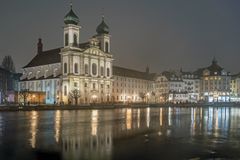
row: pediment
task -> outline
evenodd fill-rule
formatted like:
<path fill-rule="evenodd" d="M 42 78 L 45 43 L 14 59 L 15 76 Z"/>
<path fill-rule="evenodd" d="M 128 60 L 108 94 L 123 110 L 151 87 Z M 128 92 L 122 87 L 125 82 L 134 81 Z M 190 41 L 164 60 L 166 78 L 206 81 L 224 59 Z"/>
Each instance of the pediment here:
<path fill-rule="evenodd" d="M 106 56 L 104 52 L 98 48 L 94 47 L 92 47 L 87 49 L 83 52 L 85 53 L 97 56 Z"/>

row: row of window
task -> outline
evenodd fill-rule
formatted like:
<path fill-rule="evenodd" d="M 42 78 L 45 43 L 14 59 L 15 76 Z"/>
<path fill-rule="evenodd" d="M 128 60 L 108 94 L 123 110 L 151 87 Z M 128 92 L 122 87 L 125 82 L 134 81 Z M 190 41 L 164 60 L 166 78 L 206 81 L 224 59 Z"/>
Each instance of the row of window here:
<path fill-rule="evenodd" d="M 92 73 L 95 77 L 97 74 L 97 65 L 98 64 L 94 63 L 92 65 Z M 74 63 L 74 72 L 75 74 L 79 74 L 79 69 L 78 65 L 79 67 L 78 63 Z M 88 64 L 85 64 L 84 67 L 85 74 L 89 74 L 89 69 Z M 67 63 L 64 63 L 64 67 L 63 71 L 64 69 L 64 74 L 67 74 L 68 71 L 66 70 L 68 70 L 67 65 Z M 104 76 L 104 68 L 102 65 L 100 68 L 100 75 L 103 76 Z M 110 74 L 110 68 L 107 68 L 107 75 L 109 78 Z"/>

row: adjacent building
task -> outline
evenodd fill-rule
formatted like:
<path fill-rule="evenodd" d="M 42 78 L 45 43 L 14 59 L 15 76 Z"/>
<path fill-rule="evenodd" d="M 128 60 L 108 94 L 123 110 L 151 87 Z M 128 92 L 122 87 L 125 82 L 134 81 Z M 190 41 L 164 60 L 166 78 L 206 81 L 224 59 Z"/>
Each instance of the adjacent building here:
<path fill-rule="evenodd" d="M 230 91 L 231 93 L 230 87 L 231 81 L 231 77 L 230 73 L 226 71 L 220 66 L 218 64 L 215 58 L 214 58 L 211 65 L 208 67 L 199 69 L 194 73 L 198 75 L 199 75 L 201 82 L 200 94 L 201 100 L 203 100 L 209 102 L 229 102 L 230 100 Z"/>

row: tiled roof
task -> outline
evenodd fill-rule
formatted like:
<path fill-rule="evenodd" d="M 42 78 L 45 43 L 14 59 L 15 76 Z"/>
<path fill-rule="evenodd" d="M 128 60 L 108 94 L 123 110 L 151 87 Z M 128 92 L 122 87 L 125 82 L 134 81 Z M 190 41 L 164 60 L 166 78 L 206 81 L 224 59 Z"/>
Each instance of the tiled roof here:
<path fill-rule="evenodd" d="M 61 61 L 61 55 L 58 53 L 60 53 L 62 48 L 58 48 L 54 49 L 41 52 L 43 53 L 38 54 L 25 66 L 23 68 L 33 67 L 38 66 L 51 64 L 56 63 L 60 63 Z M 83 43 L 79 44 L 79 48 L 86 49 L 90 47 L 89 42 L 85 42 L 87 43 Z"/>
<path fill-rule="evenodd" d="M 36 55 L 27 65 L 22 68 L 25 68 L 39 66 L 44 65 L 56 63 L 60 63 L 61 59 L 61 57 L 59 53 L 60 53 L 61 49 L 62 48 L 56 48 L 58 49 L 54 49 L 46 51 L 45 51 Z"/>
<path fill-rule="evenodd" d="M 116 76 L 128 77 L 133 78 L 148 80 L 153 80 L 153 79 L 155 76 L 155 74 L 153 73 L 142 72 L 140 71 L 129 69 L 117 66 L 113 66 L 113 75 Z"/>

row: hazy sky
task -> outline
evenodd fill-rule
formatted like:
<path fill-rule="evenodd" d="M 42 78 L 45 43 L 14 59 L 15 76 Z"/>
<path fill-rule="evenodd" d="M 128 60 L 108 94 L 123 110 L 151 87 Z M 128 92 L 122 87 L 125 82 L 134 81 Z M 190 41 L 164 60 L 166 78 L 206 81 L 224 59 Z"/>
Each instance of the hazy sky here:
<path fill-rule="evenodd" d="M 190 71 L 210 64 L 213 56 L 216 56 L 218 61 L 225 69 L 234 73 L 240 72 L 240 0 L 73 0 L 73 6 L 75 13 L 80 17 L 80 24 L 82 27 L 80 41 L 85 42 L 96 33 L 96 26 L 101 22 L 101 15 L 103 8 L 107 23 L 110 27 L 110 32 L 112 36 L 112 50 L 116 65 L 143 70 L 149 64 L 151 72 L 159 72 L 165 70 L 182 68 Z M 36 53 L 36 44 L 39 37 L 43 38 L 44 50 L 63 46 L 63 19 L 65 15 L 69 10 L 69 0 L 1 0 L 0 7 L 0 61 L 6 55 L 12 55 L 15 62 L 16 68 L 20 68 L 28 63 Z"/>

